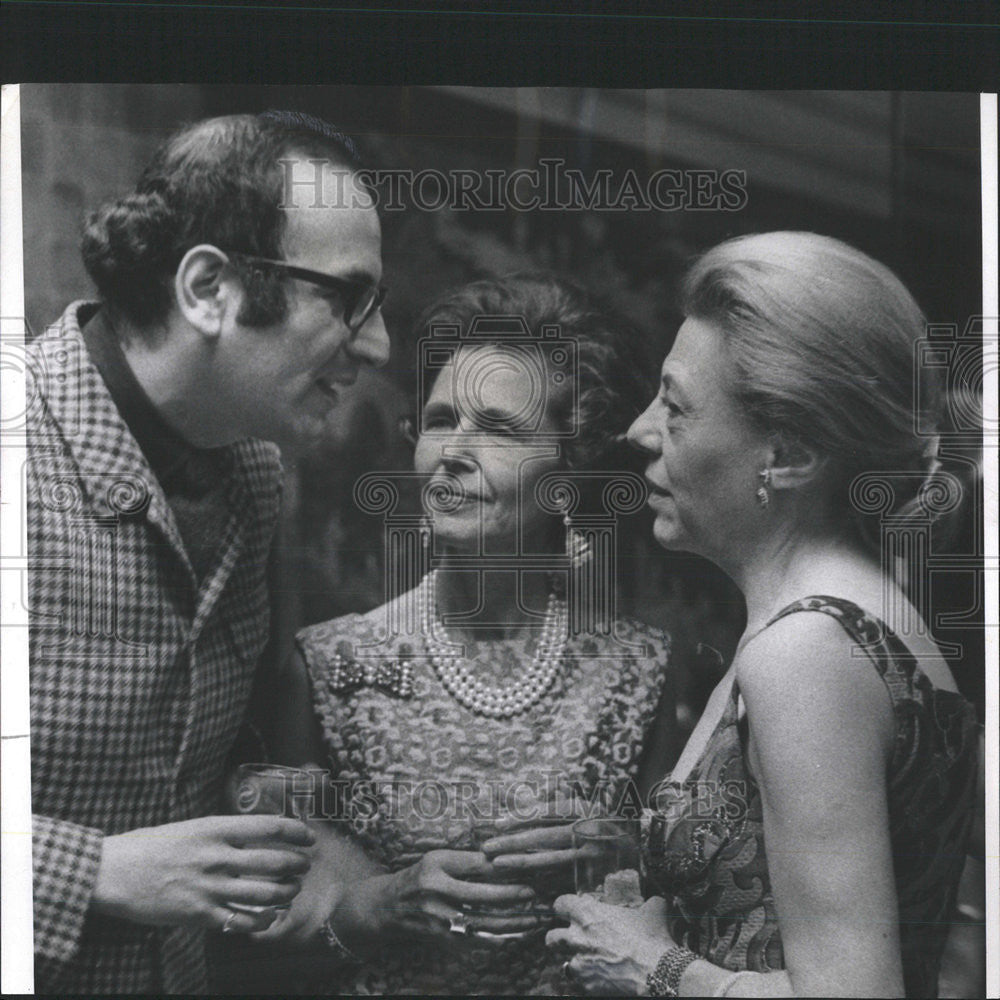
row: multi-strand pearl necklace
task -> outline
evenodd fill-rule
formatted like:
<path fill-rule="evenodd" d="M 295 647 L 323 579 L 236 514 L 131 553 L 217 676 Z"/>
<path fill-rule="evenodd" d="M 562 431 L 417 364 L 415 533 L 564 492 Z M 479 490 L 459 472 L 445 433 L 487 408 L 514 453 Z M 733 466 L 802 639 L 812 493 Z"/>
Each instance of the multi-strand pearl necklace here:
<path fill-rule="evenodd" d="M 470 671 L 463 658 L 451 654 L 452 643 L 439 641 L 436 636 L 447 636 L 437 611 L 436 590 L 437 570 L 432 570 L 421 583 L 418 594 L 419 614 L 428 655 L 435 672 L 450 695 L 474 713 L 497 719 L 506 719 L 525 711 L 540 700 L 552 686 L 562 663 L 568 634 L 568 615 L 566 602 L 551 593 L 536 652 L 528 669 L 520 680 L 503 688 L 484 683 Z"/>

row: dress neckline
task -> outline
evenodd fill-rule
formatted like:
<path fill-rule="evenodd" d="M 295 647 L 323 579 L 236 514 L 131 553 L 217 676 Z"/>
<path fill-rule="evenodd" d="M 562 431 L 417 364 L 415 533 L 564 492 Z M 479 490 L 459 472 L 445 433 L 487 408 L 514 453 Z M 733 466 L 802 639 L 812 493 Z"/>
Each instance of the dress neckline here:
<path fill-rule="evenodd" d="M 928 690 L 935 697 L 968 701 L 961 692 L 936 686 L 920 667 L 918 658 L 884 620 L 846 598 L 815 594 L 798 599 L 782 608 L 748 639 L 737 647 L 738 651 L 778 621 L 792 613 L 814 611 L 830 615 L 830 608 L 836 608 L 841 614 L 832 615 L 855 642 L 864 650 L 883 681 L 889 662 L 904 662 L 910 684 Z M 726 703 L 715 726 L 683 779 L 675 782 L 672 771 L 663 777 L 665 782 L 682 785 L 697 778 L 698 773 L 720 732 L 739 725 L 739 701 L 741 694 L 737 677 L 734 672 Z M 897 709 L 896 699 L 890 689 L 889 693 L 894 713 Z M 880 656 L 878 646 L 884 647 L 884 651 Z"/>

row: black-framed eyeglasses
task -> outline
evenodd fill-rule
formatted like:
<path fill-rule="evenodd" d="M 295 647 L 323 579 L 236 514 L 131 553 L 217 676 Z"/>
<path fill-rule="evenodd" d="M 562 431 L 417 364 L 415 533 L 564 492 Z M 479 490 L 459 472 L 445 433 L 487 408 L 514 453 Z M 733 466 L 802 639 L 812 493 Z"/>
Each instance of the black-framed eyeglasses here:
<path fill-rule="evenodd" d="M 286 261 L 264 258 L 239 252 L 227 251 L 229 256 L 253 267 L 266 268 L 338 293 L 344 302 L 343 321 L 352 334 L 356 333 L 381 306 L 388 292 L 385 287 L 377 284 L 338 277 L 298 266 Z"/>

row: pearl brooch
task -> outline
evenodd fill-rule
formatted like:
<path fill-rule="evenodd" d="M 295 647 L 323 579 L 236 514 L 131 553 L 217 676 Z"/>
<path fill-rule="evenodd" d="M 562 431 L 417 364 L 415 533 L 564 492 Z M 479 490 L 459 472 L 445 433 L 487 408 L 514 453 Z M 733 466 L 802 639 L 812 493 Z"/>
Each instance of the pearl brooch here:
<path fill-rule="evenodd" d="M 362 663 L 350 656 L 350 644 L 341 642 L 332 659 L 327 683 L 331 692 L 340 693 L 350 689 L 362 686 L 379 687 L 401 698 L 411 698 L 413 691 L 412 650 L 406 645 L 400 645 L 397 659 L 387 659 Z"/>

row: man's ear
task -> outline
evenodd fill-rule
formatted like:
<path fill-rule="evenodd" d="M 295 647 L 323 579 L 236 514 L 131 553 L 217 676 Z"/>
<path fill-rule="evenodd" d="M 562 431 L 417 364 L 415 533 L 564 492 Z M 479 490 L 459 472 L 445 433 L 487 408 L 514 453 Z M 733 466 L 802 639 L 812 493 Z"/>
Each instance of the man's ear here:
<path fill-rule="evenodd" d="M 828 462 L 828 457 L 819 453 L 814 447 L 799 440 L 781 437 L 775 441 L 770 466 L 772 487 L 776 489 L 792 489 L 801 487 L 815 480 L 824 470 Z"/>
<path fill-rule="evenodd" d="M 204 244 L 188 250 L 182 259 L 175 274 L 174 285 L 177 308 L 189 324 L 205 336 L 214 339 L 221 333 L 224 315 L 230 303 L 231 283 L 224 280 L 224 271 L 229 261 L 224 253 L 212 245 Z"/>

